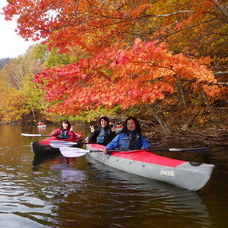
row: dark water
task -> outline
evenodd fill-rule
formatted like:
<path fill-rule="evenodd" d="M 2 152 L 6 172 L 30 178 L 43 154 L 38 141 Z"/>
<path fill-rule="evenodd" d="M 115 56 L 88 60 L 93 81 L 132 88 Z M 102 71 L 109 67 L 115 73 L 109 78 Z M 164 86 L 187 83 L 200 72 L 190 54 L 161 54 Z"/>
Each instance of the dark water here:
<path fill-rule="evenodd" d="M 41 137 L 22 137 L 20 133 L 38 133 L 37 127 L 7 126 L 1 125 L 0 130 L 0 203 L 0 227 L 70 227 L 83 227 L 87 228 L 102 227 L 106 228 L 119 227 L 133 228 L 166 227 L 228 227 L 228 152 L 226 148 L 213 148 L 208 152 L 197 154 L 172 154 L 172 156 L 195 161 L 212 163 L 216 165 L 212 178 L 207 186 L 199 192 L 193 192 L 166 184 L 139 177 L 113 169 L 82 156 L 73 160 L 68 165 L 63 157 L 59 156 L 47 159 L 32 167 L 33 155 L 30 145 L 31 141 L 40 141 Z M 87 128 L 78 125 L 78 130 L 87 133 Z M 43 134 L 47 134 L 55 127 L 48 127 Z"/>

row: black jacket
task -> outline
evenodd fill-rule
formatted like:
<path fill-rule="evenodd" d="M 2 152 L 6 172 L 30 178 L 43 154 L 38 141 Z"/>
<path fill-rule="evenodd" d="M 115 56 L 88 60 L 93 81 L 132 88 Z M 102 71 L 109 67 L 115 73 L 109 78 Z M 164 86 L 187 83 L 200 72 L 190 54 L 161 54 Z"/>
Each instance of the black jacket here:
<path fill-rule="evenodd" d="M 107 145 L 110 141 L 111 143 L 112 139 L 116 136 L 116 133 L 110 130 L 112 129 L 109 128 L 105 128 L 104 144 L 103 142 L 102 145 Z M 97 137 L 99 136 L 101 129 L 102 128 L 99 128 L 97 129 L 93 132 L 90 134 L 88 142 L 91 143 L 97 143 Z"/>

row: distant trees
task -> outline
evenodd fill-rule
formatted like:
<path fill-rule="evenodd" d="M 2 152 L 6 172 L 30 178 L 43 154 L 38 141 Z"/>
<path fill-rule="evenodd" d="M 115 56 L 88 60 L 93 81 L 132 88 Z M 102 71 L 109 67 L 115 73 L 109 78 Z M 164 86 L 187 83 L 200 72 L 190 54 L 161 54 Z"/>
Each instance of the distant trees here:
<path fill-rule="evenodd" d="M 1 121 L 5 122 L 30 121 L 37 121 L 44 110 L 43 94 L 35 85 L 33 77 L 37 73 L 42 69 L 42 64 L 38 61 L 40 60 L 35 58 L 34 51 L 37 47 L 32 47 L 23 55 L 13 59 L 7 59 L 4 65 L 0 71 L 0 85 L 1 89 L 0 94 L 0 113 Z"/>
<path fill-rule="evenodd" d="M 1 58 L 0 61 L 0 69 L 11 59 L 9 58 Z"/>
<path fill-rule="evenodd" d="M 1 59 L 2 67 L 0 70 L 0 121 L 5 122 L 18 122 L 22 121 L 31 122 L 36 122 L 40 119 L 44 119 L 55 120 L 55 115 L 51 115 L 48 113 L 46 111 L 49 105 L 44 99 L 44 93 L 37 85 L 34 80 L 35 75 L 46 67 L 61 66 L 67 65 L 76 58 L 80 56 L 74 57 L 67 54 L 60 54 L 55 50 L 49 52 L 47 46 L 41 44 L 37 44 L 30 47 L 25 54 L 12 59 Z"/>

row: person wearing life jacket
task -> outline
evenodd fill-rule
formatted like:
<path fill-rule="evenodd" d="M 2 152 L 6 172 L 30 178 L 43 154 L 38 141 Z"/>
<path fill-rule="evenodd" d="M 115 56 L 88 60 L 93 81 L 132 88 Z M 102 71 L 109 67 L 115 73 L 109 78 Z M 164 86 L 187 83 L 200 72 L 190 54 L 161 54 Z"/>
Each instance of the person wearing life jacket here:
<path fill-rule="evenodd" d="M 145 149 L 149 149 L 151 148 L 150 144 L 146 139 L 141 133 L 141 129 L 140 125 L 138 121 L 135 117 L 128 117 L 125 121 L 122 131 L 108 144 L 104 150 L 105 154 L 109 150 L 114 150 L 116 149 L 121 151 L 128 150 Z"/>
<path fill-rule="evenodd" d="M 76 140 L 76 136 L 73 130 L 73 127 L 68 120 L 65 120 L 61 122 L 60 128 L 55 130 L 51 132 L 50 136 L 55 136 L 56 138 L 68 141 L 74 141 Z"/>
<path fill-rule="evenodd" d="M 113 131 L 112 130 L 109 123 L 110 123 L 109 118 L 106 116 L 101 116 L 98 121 L 98 129 L 95 130 L 94 126 L 90 126 L 90 129 L 91 133 L 88 139 L 88 143 L 97 143 L 103 145 L 107 145 L 116 135 L 117 134 Z"/>

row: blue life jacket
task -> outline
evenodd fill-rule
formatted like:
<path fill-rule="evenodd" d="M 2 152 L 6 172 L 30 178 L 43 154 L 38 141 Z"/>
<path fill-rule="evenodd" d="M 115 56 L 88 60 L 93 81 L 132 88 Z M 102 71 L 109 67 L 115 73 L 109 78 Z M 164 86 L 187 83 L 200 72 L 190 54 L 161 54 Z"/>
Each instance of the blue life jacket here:
<path fill-rule="evenodd" d="M 150 149 L 150 144 L 146 139 L 146 138 L 138 133 L 130 131 L 126 132 L 128 133 L 123 132 L 119 134 L 106 146 L 107 150 L 116 150 L 114 149 L 123 150 L 132 150 L 144 148 L 145 149 Z"/>
<path fill-rule="evenodd" d="M 138 149 L 140 149 L 142 145 L 141 141 L 141 137 L 139 133 L 134 133 L 129 131 L 128 134 L 124 134 L 124 137 L 121 137 L 119 142 L 118 149 L 121 150 Z"/>

